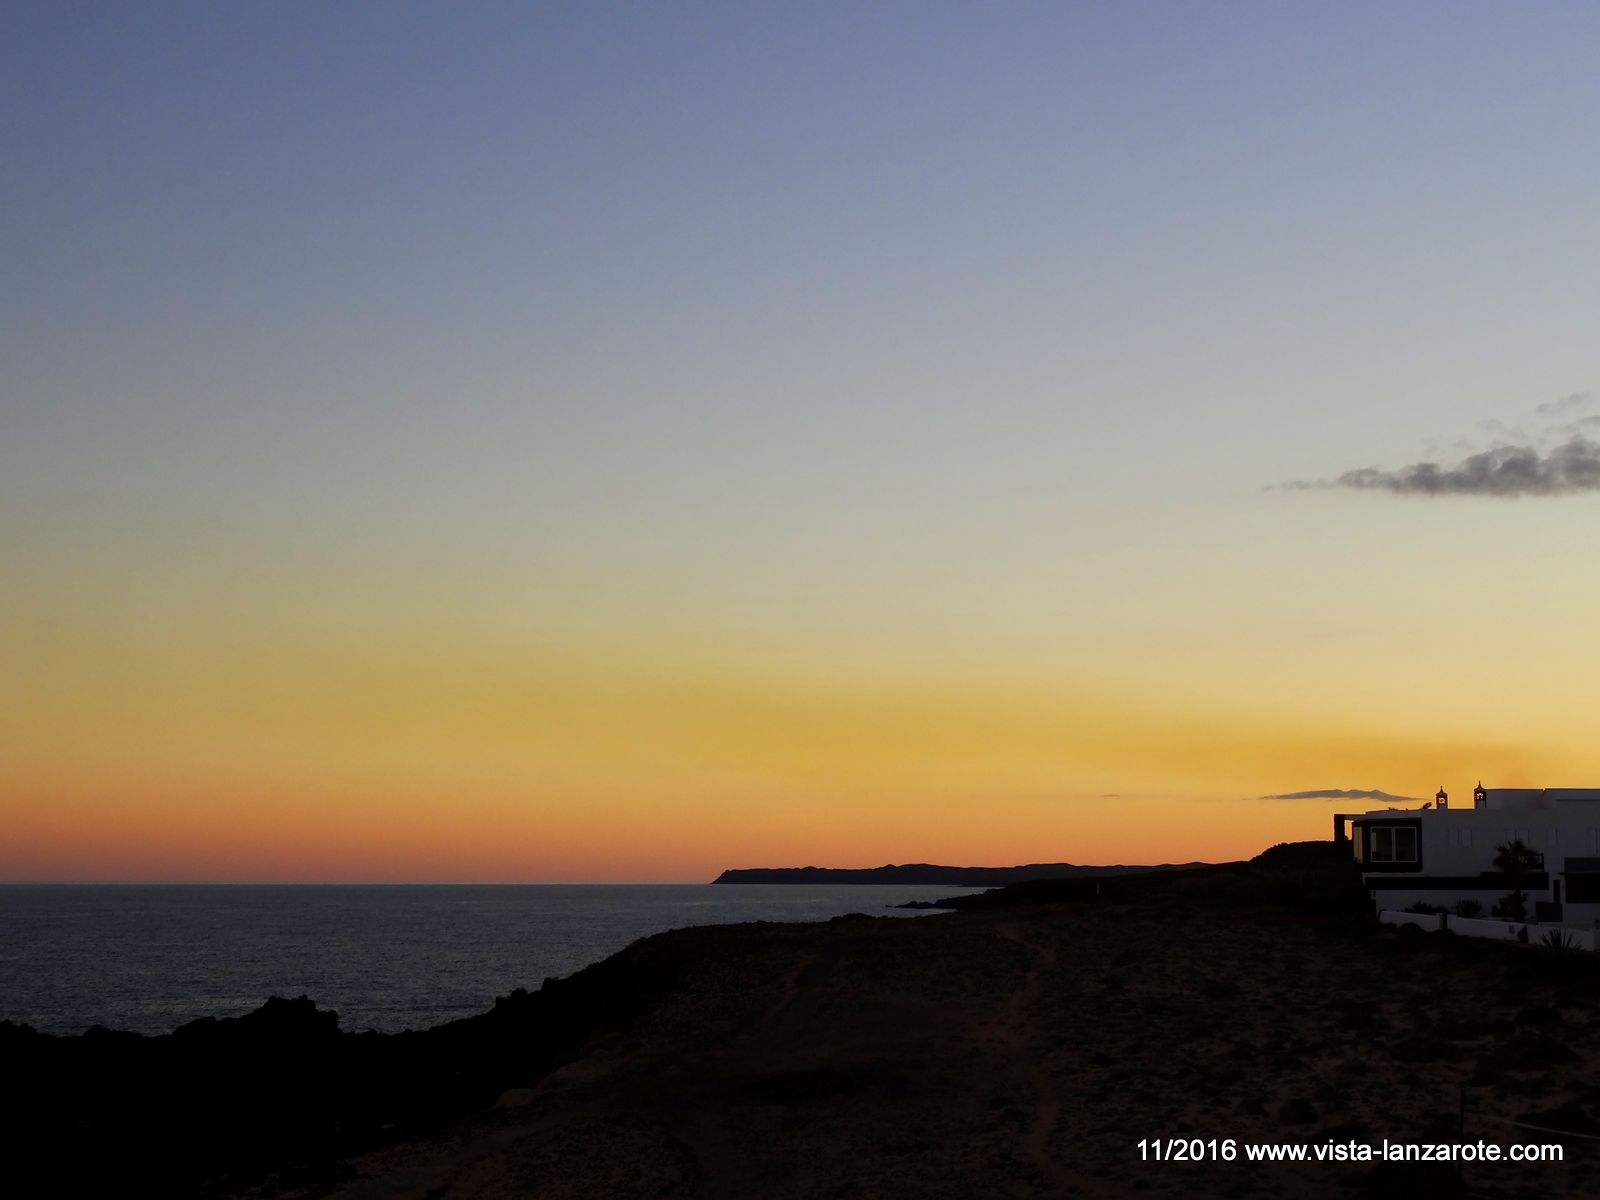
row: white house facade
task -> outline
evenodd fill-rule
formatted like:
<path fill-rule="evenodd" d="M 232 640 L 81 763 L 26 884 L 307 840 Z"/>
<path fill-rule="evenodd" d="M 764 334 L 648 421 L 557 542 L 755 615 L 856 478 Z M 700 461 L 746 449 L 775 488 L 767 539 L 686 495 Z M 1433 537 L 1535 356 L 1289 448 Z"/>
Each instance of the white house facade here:
<path fill-rule="evenodd" d="M 1587 930 L 1600 929 L 1600 789 L 1490 789 L 1478 784 L 1471 807 L 1453 807 L 1442 788 L 1431 807 L 1340 815 L 1336 820 L 1335 836 L 1343 840 L 1345 822 L 1351 824 L 1349 839 L 1367 888 L 1378 910 L 1403 910 L 1422 903 L 1459 914 L 1477 904 L 1485 917 L 1509 893 L 1519 890 L 1526 895 L 1526 919 L 1539 923 Z M 1496 865 L 1501 847 L 1518 841 L 1530 851 L 1508 870 Z"/>

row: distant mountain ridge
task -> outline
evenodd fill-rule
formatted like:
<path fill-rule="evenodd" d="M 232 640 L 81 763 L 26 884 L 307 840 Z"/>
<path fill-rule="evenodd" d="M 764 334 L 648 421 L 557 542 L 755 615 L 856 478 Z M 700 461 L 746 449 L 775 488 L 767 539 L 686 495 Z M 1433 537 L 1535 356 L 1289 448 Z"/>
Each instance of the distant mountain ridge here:
<path fill-rule="evenodd" d="M 1146 872 L 1185 870 L 1212 864 L 1192 862 L 1180 864 L 1095 866 L 1066 863 L 1031 864 L 1008 867 L 964 867 L 917 863 L 855 869 L 808 867 L 728 869 L 711 882 L 718 884 L 879 884 L 993 887 L 1033 880 L 1098 877 Z"/>

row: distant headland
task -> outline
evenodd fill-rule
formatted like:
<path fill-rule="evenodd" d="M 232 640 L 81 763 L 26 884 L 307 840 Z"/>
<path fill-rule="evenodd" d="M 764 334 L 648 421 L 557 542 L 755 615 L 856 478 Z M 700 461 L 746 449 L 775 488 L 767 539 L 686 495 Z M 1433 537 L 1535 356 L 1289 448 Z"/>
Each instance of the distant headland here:
<path fill-rule="evenodd" d="M 1180 864 L 1095 866 L 1066 863 L 1031 864 L 1007 867 L 963 867 L 918 863 L 854 869 L 808 867 L 728 869 L 711 882 L 717 884 L 879 884 L 993 887 L 1044 879 L 1085 878 L 1159 871 L 1186 870 L 1211 864 L 1192 862 Z"/>

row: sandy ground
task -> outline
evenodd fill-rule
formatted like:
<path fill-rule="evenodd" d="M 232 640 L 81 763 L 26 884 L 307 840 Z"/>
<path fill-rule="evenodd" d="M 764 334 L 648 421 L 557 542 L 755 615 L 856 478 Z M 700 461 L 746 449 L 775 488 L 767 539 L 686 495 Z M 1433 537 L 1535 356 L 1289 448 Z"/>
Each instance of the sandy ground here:
<path fill-rule="evenodd" d="M 939 916 L 916 921 L 842 920 L 823 926 L 751 926 L 666 937 L 724 936 L 729 944 L 625 1032 L 604 1033 L 536 1086 L 506 1092 L 494 1108 L 432 1135 L 360 1156 L 336 1189 L 296 1195 L 374 1198 L 817 1197 L 1290 1196 L 1594 1196 L 1600 1188 L 1600 1141 L 1568 1140 L 1563 1165 L 1480 1164 L 1451 1168 L 1312 1163 L 1163 1162 L 1141 1158 L 1140 1139 L 1190 1138 L 1305 1143 L 1466 1140 L 1554 1140 L 1504 1123 L 1558 1112 L 1572 1129 L 1600 1111 L 1600 998 L 1589 985 L 1548 978 L 1538 950 L 1406 935 L 1336 933 L 1303 918 L 1158 906 L 1087 904 Z"/>

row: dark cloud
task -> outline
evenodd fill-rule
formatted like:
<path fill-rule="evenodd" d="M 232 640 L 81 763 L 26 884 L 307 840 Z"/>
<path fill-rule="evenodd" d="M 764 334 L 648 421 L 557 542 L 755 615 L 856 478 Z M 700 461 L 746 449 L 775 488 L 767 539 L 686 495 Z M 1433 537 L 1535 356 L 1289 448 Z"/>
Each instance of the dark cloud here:
<path fill-rule="evenodd" d="M 1452 466 L 1425 461 L 1392 470 L 1371 467 L 1347 471 L 1334 480 L 1311 483 L 1299 482 L 1286 485 L 1291 488 L 1334 488 L 1428 496 L 1461 495 L 1507 498 L 1563 495 L 1600 490 L 1600 444 L 1575 433 L 1567 441 L 1544 453 L 1530 445 L 1503 445 L 1468 456 Z"/>
<path fill-rule="evenodd" d="M 1320 789 L 1298 792 L 1263 796 L 1258 798 L 1266 800 L 1284 800 L 1321 799 L 1326 800 L 1349 799 L 1374 800 L 1384 802 L 1408 802 L 1421 801 L 1423 797 L 1393 795 L 1380 790 L 1330 789 Z"/>
<path fill-rule="evenodd" d="M 1344 472 L 1333 479 L 1289 482 L 1268 490 L 1340 489 L 1420 496 L 1472 496 L 1513 499 L 1525 496 L 1553 496 L 1600 491 L 1600 443 L 1592 439 L 1600 428 L 1600 398 L 1589 392 L 1575 392 L 1538 405 L 1529 421 L 1514 423 L 1493 419 L 1478 422 L 1478 428 L 1493 441 L 1486 450 L 1483 442 L 1430 440 L 1424 444 L 1428 459 L 1397 468 L 1365 467 Z"/>

